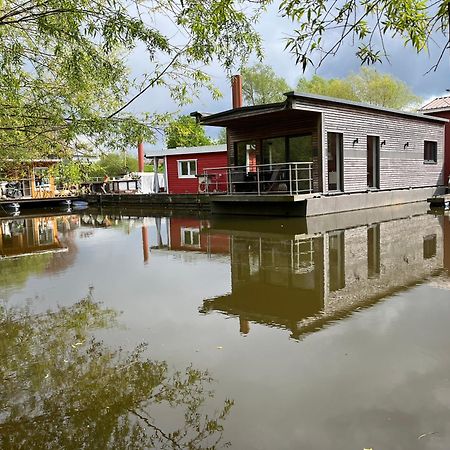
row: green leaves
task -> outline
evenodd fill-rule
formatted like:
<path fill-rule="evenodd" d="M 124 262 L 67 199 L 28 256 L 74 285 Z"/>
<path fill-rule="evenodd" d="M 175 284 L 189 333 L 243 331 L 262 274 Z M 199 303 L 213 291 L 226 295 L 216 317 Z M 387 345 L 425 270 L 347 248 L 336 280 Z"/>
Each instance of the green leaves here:
<path fill-rule="evenodd" d="M 298 91 L 322 95 L 367 103 L 379 106 L 397 109 L 404 109 L 411 108 L 421 102 L 422 99 L 413 93 L 406 84 L 388 74 L 384 74 L 369 68 L 361 68 L 360 72 L 351 74 L 345 78 L 341 79 L 326 79 L 319 76 L 315 75 L 309 80 L 302 78 L 300 79 L 297 87 Z"/>
<path fill-rule="evenodd" d="M 165 130 L 166 144 L 169 149 L 172 148 L 186 146 L 186 147 L 195 146 L 210 145 L 214 142 L 206 135 L 205 130 L 202 126 L 196 123 L 195 119 L 189 116 L 180 116 L 180 117 L 170 122 Z"/>
<path fill-rule="evenodd" d="M 122 150 L 142 139 L 154 143 L 156 133 L 164 124 L 161 115 L 153 114 L 151 101 L 145 105 L 147 110 L 140 115 L 130 113 L 130 104 L 156 86 L 165 88 L 168 94 L 181 105 L 190 101 L 200 89 L 207 88 L 216 99 L 220 94 L 205 71 L 205 65 L 218 60 L 229 73 L 234 66 L 240 66 L 253 51 L 260 55 L 260 38 L 252 27 L 268 1 L 234 0 L 156 0 L 130 5 L 122 0 L 49 0 L 45 2 L 22 0 L 5 0 L 0 15 L 0 168 L 10 159 L 24 160 L 49 155 L 69 157 L 81 136 L 90 146 L 89 151 Z M 132 80 L 127 62 L 138 48 L 143 72 Z"/>
<path fill-rule="evenodd" d="M 268 104 L 266 103 L 280 102 L 284 100 L 283 94 L 291 89 L 283 78 L 276 75 L 273 69 L 269 66 L 260 63 L 251 67 L 243 68 L 241 72 L 243 81 L 243 93 L 244 101 L 247 105 Z"/>
<path fill-rule="evenodd" d="M 448 44 L 448 0 L 433 2 L 421 0 L 349 0 L 343 3 L 334 1 L 292 0 L 283 0 L 279 7 L 280 13 L 297 24 L 297 28 L 292 36 L 288 37 L 286 47 L 295 55 L 297 63 L 302 65 L 304 71 L 308 65 L 320 66 L 327 58 L 336 54 L 344 43 L 356 44 L 356 54 L 363 64 L 371 64 L 388 58 L 384 40 L 395 37 L 403 38 L 404 43 L 419 52 L 426 50 L 430 40 L 435 41 L 438 34 L 443 34 Z M 326 40 L 318 40 L 325 36 Z M 437 63 L 439 64 L 442 54 Z"/>

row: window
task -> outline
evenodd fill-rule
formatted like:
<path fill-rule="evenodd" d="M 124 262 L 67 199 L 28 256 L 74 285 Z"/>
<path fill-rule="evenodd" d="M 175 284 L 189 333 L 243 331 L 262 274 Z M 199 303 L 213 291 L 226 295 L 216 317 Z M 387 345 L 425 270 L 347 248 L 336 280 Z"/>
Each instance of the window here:
<path fill-rule="evenodd" d="M 256 145 L 255 141 L 251 141 L 247 142 L 240 142 L 235 144 L 235 166 L 246 166 L 246 173 L 256 172 L 257 157 L 256 156 Z"/>
<path fill-rule="evenodd" d="M 424 237 L 423 240 L 423 258 L 426 259 L 430 259 L 436 256 L 437 252 L 437 239 L 436 234 L 432 234 L 434 235 L 429 235 Z"/>
<path fill-rule="evenodd" d="M 179 178 L 194 178 L 197 172 L 197 160 L 180 160 L 182 161 L 178 161 L 178 174 Z"/>
<path fill-rule="evenodd" d="M 181 230 L 181 242 L 182 246 L 187 247 L 200 247 L 200 232 L 199 228 L 188 228 L 182 227 Z"/>
<path fill-rule="evenodd" d="M 437 142 L 431 141 L 424 141 L 424 163 L 432 164 L 436 164 L 437 162 Z"/>
<path fill-rule="evenodd" d="M 343 177 L 344 173 L 343 150 L 343 134 L 339 133 L 329 132 L 327 134 L 328 156 L 328 191 L 344 191 Z"/>
<path fill-rule="evenodd" d="M 380 177 L 380 138 L 377 136 L 367 136 L 367 184 L 368 188 L 377 189 L 380 187 L 379 181 Z"/>
<path fill-rule="evenodd" d="M 378 278 L 381 272 L 381 261 L 380 257 L 381 253 L 380 242 L 380 224 L 375 224 L 367 227 L 367 243 L 368 265 L 368 278 Z"/>

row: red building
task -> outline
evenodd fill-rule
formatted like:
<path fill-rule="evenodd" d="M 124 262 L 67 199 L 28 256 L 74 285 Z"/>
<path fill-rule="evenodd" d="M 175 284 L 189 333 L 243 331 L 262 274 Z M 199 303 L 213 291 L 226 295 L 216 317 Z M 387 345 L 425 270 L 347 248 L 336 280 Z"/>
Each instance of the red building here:
<path fill-rule="evenodd" d="M 450 121 L 450 95 L 436 98 L 422 107 L 420 110 L 421 113 L 447 119 Z M 444 163 L 444 181 L 446 185 L 449 179 L 450 173 L 450 122 L 445 123 L 445 142 L 444 146 L 445 150 Z"/>
<path fill-rule="evenodd" d="M 201 192 L 207 192 L 212 193 L 226 191 L 226 181 L 219 178 L 223 175 L 219 173 L 215 178 L 203 177 L 204 170 L 210 168 L 223 167 L 227 166 L 227 148 L 226 144 L 213 145 L 192 147 L 179 147 L 168 149 L 151 151 L 146 153 L 146 158 L 152 159 L 164 162 L 164 168 L 165 184 L 167 187 L 167 193 L 172 194 L 195 194 Z"/>

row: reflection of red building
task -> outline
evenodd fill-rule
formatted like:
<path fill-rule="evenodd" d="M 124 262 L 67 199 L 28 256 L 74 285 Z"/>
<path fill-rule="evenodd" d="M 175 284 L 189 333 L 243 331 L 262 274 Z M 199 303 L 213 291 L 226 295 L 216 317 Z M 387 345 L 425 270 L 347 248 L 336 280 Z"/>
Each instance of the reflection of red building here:
<path fill-rule="evenodd" d="M 173 250 L 198 251 L 213 254 L 229 254 L 229 236 L 222 234 L 212 234 L 205 232 L 209 227 L 209 223 L 207 220 L 180 218 L 169 218 L 169 248 Z"/>

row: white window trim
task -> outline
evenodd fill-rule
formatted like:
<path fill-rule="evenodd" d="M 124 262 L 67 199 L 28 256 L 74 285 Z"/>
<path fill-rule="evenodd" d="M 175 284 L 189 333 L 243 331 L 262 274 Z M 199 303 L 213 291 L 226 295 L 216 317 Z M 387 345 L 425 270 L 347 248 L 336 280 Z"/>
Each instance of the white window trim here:
<path fill-rule="evenodd" d="M 184 247 L 196 248 L 200 248 L 201 247 L 200 234 L 200 228 L 192 227 L 181 227 L 181 245 Z M 194 234 L 198 234 L 198 244 L 190 244 L 185 242 L 185 232 L 189 232 L 191 237 L 191 241 L 192 243 L 192 238 Z"/>
<path fill-rule="evenodd" d="M 196 178 L 196 175 L 198 169 L 198 160 L 196 159 L 184 159 L 182 160 L 177 160 L 178 174 L 178 178 Z M 196 173 L 187 175 L 182 175 L 181 170 L 181 163 L 183 163 L 184 162 L 195 162 L 195 171 Z"/>

